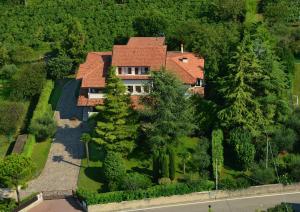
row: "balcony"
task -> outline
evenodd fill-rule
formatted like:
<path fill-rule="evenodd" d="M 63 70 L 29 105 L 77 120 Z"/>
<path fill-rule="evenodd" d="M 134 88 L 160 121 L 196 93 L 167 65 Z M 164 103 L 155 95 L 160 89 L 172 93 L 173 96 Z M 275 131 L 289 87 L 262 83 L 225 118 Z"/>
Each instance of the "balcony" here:
<path fill-rule="evenodd" d="M 88 93 L 88 98 L 91 99 L 100 99 L 105 98 L 105 94 L 103 93 Z"/>

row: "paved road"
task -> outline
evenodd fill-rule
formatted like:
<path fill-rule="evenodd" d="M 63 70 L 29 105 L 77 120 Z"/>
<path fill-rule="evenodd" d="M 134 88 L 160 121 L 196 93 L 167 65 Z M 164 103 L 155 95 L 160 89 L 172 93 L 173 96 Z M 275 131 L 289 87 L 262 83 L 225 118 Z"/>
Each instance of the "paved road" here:
<path fill-rule="evenodd" d="M 81 159 L 83 155 L 83 146 L 80 141 L 80 137 L 83 131 L 85 130 L 80 120 L 82 113 L 80 109 L 76 107 L 76 102 L 75 93 L 77 82 L 74 80 L 65 85 L 62 95 L 58 104 L 57 111 L 55 111 L 55 118 L 57 122 L 58 128 L 48 156 L 48 158 L 44 169 L 39 177 L 29 183 L 28 188 L 21 193 L 25 196 L 30 193 L 44 191 L 65 190 L 76 189 L 78 175 L 80 169 Z"/>
<path fill-rule="evenodd" d="M 83 211 L 73 198 L 66 198 L 68 199 L 51 200 L 47 200 L 42 202 L 42 203 L 35 207 L 29 210 L 28 212 L 79 212 Z"/>
<path fill-rule="evenodd" d="M 204 212 L 208 211 L 208 205 L 212 205 L 212 212 L 255 212 L 256 208 L 262 210 L 273 206 L 282 202 L 294 203 L 293 208 L 298 212 L 300 211 L 300 191 L 298 192 L 279 194 L 272 194 L 259 196 L 247 197 L 236 198 L 224 200 L 209 201 L 203 202 L 195 202 L 165 206 L 161 206 L 143 209 L 133 210 L 126 210 L 129 211 L 137 211 L 142 212 L 140 211 L 151 212 Z"/>

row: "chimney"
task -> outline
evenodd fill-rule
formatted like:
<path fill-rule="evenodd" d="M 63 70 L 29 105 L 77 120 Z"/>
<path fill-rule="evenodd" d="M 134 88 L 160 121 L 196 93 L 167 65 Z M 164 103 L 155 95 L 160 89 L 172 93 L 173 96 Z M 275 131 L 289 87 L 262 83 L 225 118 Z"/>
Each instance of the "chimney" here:
<path fill-rule="evenodd" d="M 183 55 L 184 51 L 184 46 L 185 45 L 181 44 L 181 52 Z"/>

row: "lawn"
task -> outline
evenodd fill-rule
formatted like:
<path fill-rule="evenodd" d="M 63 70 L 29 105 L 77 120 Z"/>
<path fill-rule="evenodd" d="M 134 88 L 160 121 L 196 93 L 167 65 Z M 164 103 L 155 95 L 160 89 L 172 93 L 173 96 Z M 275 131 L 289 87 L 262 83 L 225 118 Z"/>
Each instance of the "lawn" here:
<path fill-rule="evenodd" d="M 51 139 L 47 139 L 47 140 L 42 142 L 38 142 L 35 144 L 32 152 L 33 152 L 31 157 L 34 162 L 36 166 L 36 168 L 35 173 L 33 177 L 36 177 L 40 175 L 46 163 L 48 156 L 49 151 L 51 146 Z"/>
<path fill-rule="evenodd" d="M 300 100 L 300 60 L 296 60 L 295 67 L 295 74 L 293 84 L 293 95 L 295 95 L 299 97 L 299 102 Z"/>
<path fill-rule="evenodd" d="M 102 162 L 104 158 L 104 152 L 95 144 L 91 143 L 89 146 L 90 154 L 90 159 L 89 168 L 87 165 L 87 160 L 83 159 L 81 163 L 81 167 L 79 176 L 77 184 L 78 188 L 83 188 L 87 190 L 99 192 L 105 192 L 105 186 L 104 188 L 105 183 L 103 178 L 102 169 Z M 143 154 L 141 150 L 137 149 L 131 153 L 125 161 L 127 172 L 138 172 L 138 173 L 150 176 L 152 175 L 152 161 L 150 156 Z M 185 137 L 181 139 L 183 141 L 184 145 L 176 151 L 182 151 L 192 149 L 195 147 L 200 140 L 199 138 L 193 138 Z M 182 178 L 183 173 L 179 167 L 179 163 L 178 161 L 177 176 L 178 178 Z"/>
<path fill-rule="evenodd" d="M 55 85 L 50 97 L 50 100 L 49 101 L 51 105 L 53 110 L 55 110 L 59 100 L 62 93 L 63 88 L 65 84 L 71 80 L 73 79 L 71 78 L 65 78 L 67 79 L 57 80 L 55 83 Z"/>

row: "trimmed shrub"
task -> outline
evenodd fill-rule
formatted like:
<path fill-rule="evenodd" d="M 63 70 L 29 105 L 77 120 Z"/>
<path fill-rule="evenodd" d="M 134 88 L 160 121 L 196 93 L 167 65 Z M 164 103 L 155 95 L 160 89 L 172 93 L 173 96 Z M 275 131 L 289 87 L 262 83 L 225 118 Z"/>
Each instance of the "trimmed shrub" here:
<path fill-rule="evenodd" d="M 130 173 L 125 176 L 121 182 L 120 187 L 123 190 L 129 190 L 129 191 L 141 189 L 145 189 L 151 186 L 152 184 L 152 183 L 149 177 L 136 173 Z"/>
<path fill-rule="evenodd" d="M 181 183 L 172 184 L 166 185 L 159 185 L 151 187 L 147 189 L 142 189 L 131 191 L 120 191 L 104 193 L 97 193 L 82 189 L 78 189 L 76 193 L 77 193 L 78 197 L 85 200 L 88 205 L 101 204 L 109 203 L 113 202 L 117 202 L 142 199 L 153 198 L 164 196 L 181 195 L 190 193 L 195 192 L 206 191 L 210 190 L 214 187 L 214 183 L 211 181 L 199 181 L 201 182 L 187 184 Z"/>
<path fill-rule="evenodd" d="M 117 190 L 121 181 L 126 174 L 126 169 L 123 158 L 122 157 L 120 154 L 113 152 L 108 152 L 103 163 L 103 170 L 105 179 L 108 184 L 108 187 L 110 191 L 112 191 Z"/>
<path fill-rule="evenodd" d="M 29 129 L 31 134 L 35 135 L 38 141 L 42 141 L 53 136 L 55 134 L 56 130 L 56 124 L 51 114 L 51 112 L 49 113 L 45 113 L 42 115 L 44 116 L 38 117 L 31 122 L 30 129 Z"/>
<path fill-rule="evenodd" d="M 219 186 L 221 189 L 228 190 L 236 190 L 250 187 L 251 185 L 249 181 L 245 178 L 241 177 L 237 178 L 227 177 L 222 179 L 221 178 Z"/>
<path fill-rule="evenodd" d="M 164 185 L 171 184 L 171 182 L 170 178 L 161 178 L 158 180 L 158 184 L 160 185 Z"/>
<path fill-rule="evenodd" d="M 161 177 L 166 178 L 170 177 L 169 176 L 169 165 L 168 165 L 169 163 L 167 155 L 164 152 L 161 156 L 160 154 L 160 161 L 161 173 Z"/>
<path fill-rule="evenodd" d="M 0 78 L 3 79 L 11 79 L 14 74 L 18 71 L 18 67 L 17 69 L 16 65 L 12 64 L 8 65 L 4 65 L 0 70 Z"/>

